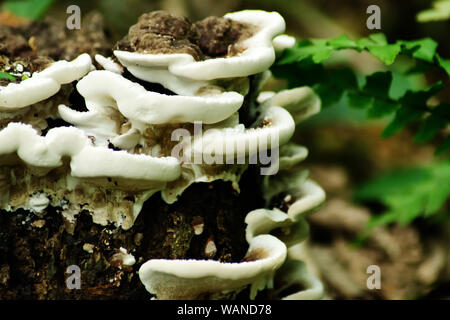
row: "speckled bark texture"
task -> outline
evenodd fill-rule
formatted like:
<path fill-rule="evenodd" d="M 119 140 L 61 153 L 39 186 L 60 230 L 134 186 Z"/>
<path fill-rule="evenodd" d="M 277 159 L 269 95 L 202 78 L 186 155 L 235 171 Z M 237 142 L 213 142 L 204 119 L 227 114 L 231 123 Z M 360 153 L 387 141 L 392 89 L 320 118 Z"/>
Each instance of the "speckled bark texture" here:
<path fill-rule="evenodd" d="M 250 170 L 244 174 L 241 183 L 242 193 L 237 193 L 228 182 L 198 183 L 187 189 L 175 204 L 169 205 L 162 201 L 159 194 L 155 194 L 145 204 L 133 227 L 127 231 L 110 226 L 103 226 L 93 223 L 90 215 L 82 210 L 78 216 L 73 232 L 57 208 L 49 208 L 45 214 L 37 214 L 20 210 L 13 213 L 0 211 L 0 299 L 148 299 L 152 296 L 146 291 L 139 279 L 137 272 L 142 263 L 153 258 L 184 259 L 190 258 L 201 259 L 213 259 L 221 261 L 240 261 L 245 255 L 247 248 L 244 218 L 249 211 L 262 205 L 262 200 L 257 187 L 257 176 Z M 66 285 L 66 268 L 71 265 L 78 265 L 81 270 L 81 289 L 68 289 Z M 132 266 L 124 266 L 114 258 L 122 246 L 135 257 L 136 263 Z M 205 249 L 209 241 L 214 241 L 216 251 L 213 255 Z M 197 236 L 198 230 L 200 224 L 204 224 L 203 232 Z"/>

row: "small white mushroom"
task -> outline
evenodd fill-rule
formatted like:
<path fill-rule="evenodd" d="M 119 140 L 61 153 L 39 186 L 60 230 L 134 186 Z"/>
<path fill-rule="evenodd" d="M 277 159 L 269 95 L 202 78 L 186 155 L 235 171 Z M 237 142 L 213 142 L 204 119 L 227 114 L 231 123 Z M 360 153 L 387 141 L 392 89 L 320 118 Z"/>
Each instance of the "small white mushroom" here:
<path fill-rule="evenodd" d="M 269 235 L 262 235 L 253 238 L 244 261 L 239 263 L 223 263 L 211 260 L 164 260 L 160 259 L 150 260 L 143 264 L 139 271 L 139 276 L 148 291 L 161 300 L 170 299 L 194 299 L 203 294 L 220 294 L 239 290 L 251 284 L 251 299 L 256 296 L 257 291 L 271 285 L 274 273 L 282 265 L 286 258 L 287 252 L 286 246 L 278 239 Z"/>
<path fill-rule="evenodd" d="M 224 17 L 235 21 L 252 25 L 258 30 L 249 38 L 237 44 L 245 49 L 237 55 L 223 58 L 217 58 L 200 61 L 195 61 L 191 55 L 187 54 L 157 54 L 139 53 L 116 50 L 114 53 L 121 63 L 128 68 L 129 66 L 152 67 L 167 68 L 174 75 L 195 80 L 210 80 L 223 78 L 244 77 L 262 72 L 268 69 L 273 63 L 275 59 L 275 51 L 272 44 L 272 39 L 285 31 L 285 20 L 276 12 L 268 12 L 257 10 L 245 10 L 227 14 Z"/>
<path fill-rule="evenodd" d="M 31 210 L 38 213 L 42 213 L 48 206 L 51 203 L 45 193 L 39 193 L 32 195 L 32 196 L 29 201 L 29 206 Z"/>
<path fill-rule="evenodd" d="M 11 83 L 4 87 L 0 87 L 0 110 L 5 111 L 13 110 L 22 108 L 46 99 L 57 93 L 60 89 L 62 84 L 70 83 L 81 78 L 91 70 L 92 66 L 91 57 L 87 54 L 83 54 L 71 62 L 64 61 L 64 60 L 52 63 L 49 67 L 40 72 L 34 73 L 31 78 L 25 80 L 19 83 Z"/>
<path fill-rule="evenodd" d="M 135 257 L 131 254 L 125 249 L 125 248 L 121 247 L 120 248 L 117 253 L 116 253 L 110 258 L 109 263 L 112 265 L 121 269 L 124 266 L 129 266 L 127 267 L 133 266 L 136 262 Z"/>
<path fill-rule="evenodd" d="M 207 241 L 204 252 L 207 257 L 212 258 L 214 257 L 217 252 L 217 248 L 216 246 L 213 238 L 211 238 Z"/>
<path fill-rule="evenodd" d="M 83 250 L 88 253 L 92 254 L 95 247 L 93 244 L 88 243 L 84 243 L 83 246 Z"/>
<path fill-rule="evenodd" d="M 203 233 L 204 229 L 204 220 L 203 218 L 199 216 L 195 216 L 193 219 L 192 224 L 192 226 L 194 230 L 194 234 L 196 235 L 200 235 Z"/>

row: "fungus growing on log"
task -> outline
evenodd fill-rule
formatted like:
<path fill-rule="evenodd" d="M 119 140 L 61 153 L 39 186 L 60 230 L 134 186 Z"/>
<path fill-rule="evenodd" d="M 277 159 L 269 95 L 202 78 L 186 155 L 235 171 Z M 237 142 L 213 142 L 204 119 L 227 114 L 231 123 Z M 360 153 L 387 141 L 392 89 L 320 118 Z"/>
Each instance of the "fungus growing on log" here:
<path fill-rule="evenodd" d="M 90 56 L 84 53 L 72 62 L 57 61 L 23 81 L 0 88 L 0 116 L 50 98 L 59 104 L 45 113 L 35 104 L 37 118 L 51 118 L 57 125 L 39 126 L 22 118 L 8 117 L 0 127 L 0 219 L 6 219 L 9 225 L 16 225 L 13 215 L 39 215 L 40 221 L 32 224 L 44 232 L 51 227 L 63 249 L 54 248 L 57 256 L 65 256 L 75 264 L 90 265 L 87 297 L 92 298 L 99 289 L 91 272 L 100 269 L 101 293 L 127 290 L 121 296 L 169 299 L 234 298 L 248 287 L 252 300 L 261 291 L 269 289 L 279 293 L 279 298 L 319 298 L 323 289 L 298 258 L 289 253 L 309 234 L 304 215 L 317 209 L 325 199 L 324 191 L 297 166 L 308 154 L 307 148 L 290 143 L 296 124 L 320 111 L 320 99 L 307 87 L 279 92 L 260 92 L 270 75 L 269 69 L 278 54 L 294 44 L 293 38 L 284 35 L 285 21 L 277 12 L 245 10 L 192 23 L 186 18 L 159 11 L 145 14 L 130 29 L 129 34 L 115 45 L 112 58 L 97 53 L 94 60 L 105 70 L 94 70 Z M 62 85 L 76 80 L 76 101 L 60 101 L 53 97 Z M 307 289 L 283 297 L 277 282 L 287 285 L 301 283 Z M 53 279 L 45 279 L 55 287 L 55 297 L 73 297 Z M 58 260 L 57 264 L 60 269 L 65 262 Z M 80 256 L 71 257 L 74 251 Z"/>

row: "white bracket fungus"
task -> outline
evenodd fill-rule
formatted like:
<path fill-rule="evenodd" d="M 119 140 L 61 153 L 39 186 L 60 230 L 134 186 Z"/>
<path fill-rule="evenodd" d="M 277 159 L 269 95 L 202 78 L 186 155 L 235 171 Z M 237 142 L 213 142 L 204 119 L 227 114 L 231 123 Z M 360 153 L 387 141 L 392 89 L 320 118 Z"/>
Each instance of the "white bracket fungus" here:
<path fill-rule="evenodd" d="M 296 124 L 320 112 L 321 108 L 321 103 L 320 99 L 310 87 L 301 87 L 288 90 L 284 90 L 277 93 L 269 92 L 262 92 L 260 96 L 256 99 L 262 103 L 259 110 L 264 110 L 273 106 L 280 106 L 290 112 Z"/>
<path fill-rule="evenodd" d="M 171 96 L 149 91 L 142 86 L 127 79 L 118 74 L 108 71 L 93 71 L 78 82 L 77 87 L 80 94 L 85 98 L 87 108 L 92 112 L 100 113 L 109 107 L 117 108 L 123 116 L 135 121 L 150 124 L 182 123 L 200 121 L 207 124 L 221 121 L 229 117 L 239 109 L 243 102 L 243 96 L 235 92 L 226 92 L 214 95 L 200 96 Z M 64 115 L 65 121 L 81 123 L 83 114 L 75 111 L 71 113 L 66 109 Z"/>
<path fill-rule="evenodd" d="M 294 259 L 288 259 L 276 274 L 275 282 L 283 284 L 277 287 L 276 293 L 280 293 L 290 286 L 295 285 L 302 287 L 303 289 L 297 292 L 287 295 L 289 296 L 282 297 L 282 300 L 314 300 L 321 299 L 324 293 L 324 289 L 323 285 L 319 279 L 307 271 L 306 265 L 301 261 Z"/>
<path fill-rule="evenodd" d="M 221 158 L 234 159 L 235 157 L 255 154 L 259 152 L 268 150 L 272 148 L 276 148 L 286 143 L 293 135 L 295 128 L 295 124 L 289 112 L 280 107 L 273 106 L 267 109 L 266 111 L 257 122 L 263 126 L 247 129 L 241 124 L 232 128 L 210 129 L 205 132 L 201 137 L 194 139 L 190 146 L 187 147 L 186 154 L 195 157 L 196 154 L 206 154 Z"/>
<path fill-rule="evenodd" d="M 243 262 L 237 263 L 223 263 L 211 260 L 164 260 L 160 259 L 150 260 L 142 265 L 139 271 L 139 276 L 148 291 L 156 295 L 158 299 L 194 299 L 203 294 L 222 294 L 239 290 L 250 284 L 251 288 L 251 298 L 255 297 L 258 290 L 262 289 L 271 284 L 274 273 L 282 265 L 286 258 L 287 250 L 283 242 L 270 235 L 261 235 L 252 239 L 247 255 Z"/>
<path fill-rule="evenodd" d="M 130 154 L 124 151 L 116 151 L 103 147 L 94 147 L 91 141 L 80 129 L 73 127 L 63 127 L 51 129 L 45 137 L 40 136 L 31 126 L 18 123 L 10 123 L 6 128 L 0 131 L 0 163 L 3 156 L 17 153 L 18 157 L 30 166 L 50 169 L 62 166 L 62 157 L 70 157 L 71 176 L 83 178 L 106 177 L 114 177 L 128 179 L 159 181 L 171 181 L 177 179 L 180 174 L 180 166 L 177 159 L 171 157 L 157 158 L 146 155 L 138 155 Z"/>
<path fill-rule="evenodd" d="M 19 83 L 11 83 L 4 87 L 0 87 L 0 111 L 10 111 L 28 106 L 51 97 L 59 91 L 62 84 L 67 84 L 79 79 L 89 72 L 93 68 L 91 59 L 88 54 L 83 54 L 74 60 L 69 62 L 63 60 L 53 63 L 41 72 L 34 73 L 31 78 L 25 80 Z"/>

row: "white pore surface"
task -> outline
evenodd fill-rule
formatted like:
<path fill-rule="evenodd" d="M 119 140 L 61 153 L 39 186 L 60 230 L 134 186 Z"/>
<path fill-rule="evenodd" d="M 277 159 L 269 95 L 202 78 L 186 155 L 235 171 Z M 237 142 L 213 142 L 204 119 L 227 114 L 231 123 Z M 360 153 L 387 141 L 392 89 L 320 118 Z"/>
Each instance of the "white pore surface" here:
<path fill-rule="evenodd" d="M 3 155 L 17 154 L 19 158 L 29 165 L 34 167 L 55 168 L 62 165 L 62 157 L 70 157 L 71 176 L 84 178 L 105 177 L 112 177 L 152 181 L 173 181 L 180 176 L 181 169 L 177 159 L 171 157 L 157 158 L 146 155 L 138 155 L 130 154 L 125 151 L 116 151 L 103 147 L 94 147 L 89 139 L 81 130 L 74 127 L 60 127 L 49 130 L 45 137 L 40 136 L 31 126 L 19 123 L 10 123 L 6 128 L 0 131 L 0 160 Z"/>
<path fill-rule="evenodd" d="M 160 259 L 150 260 L 142 265 L 139 271 L 140 278 L 149 293 L 156 294 L 159 299 L 183 298 L 194 298 L 201 293 L 227 292 L 236 290 L 244 286 L 251 284 L 258 286 L 271 280 L 273 274 L 285 261 L 287 254 L 287 249 L 283 242 L 270 235 L 261 235 L 252 239 L 247 255 L 255 254 L 258 258 L 253 261 L 234 263 L 224 263 L 212 260 L 166 260 Z"/>
<path fill-rule="evenodd" d="M 208 81 L 195 80 L 183 77 L 177 76 L 173 74 L 168 70 L 164 68 L 154 67 L 146 67 L 131 65 L 127 66 L 128 71 L 137 78 L 149 82 L 154 83 L 158 83 L 177 94 L 182 95 L 195 95 L 201 87 L 203 88 L 209 85 Z"/>
<path fill-rule="evenodd" d="M 245 49 L 239 54 L 234 56 L 197 61 L 189 54 L 160 54 L 138 53 L 116 50 L 114 53 L 121 63 L 125 66 L 155 67 L 166 68 L 174 75 L 196 80 L 210 80 L 222 78 L 244 77 L 265 71 L 272 65 L 275 59 L 275 51 L 273 47 L 272 41 L 274 37 L 284 32 L 285 28 L 285 20 L 276 12 L 269 12 L 257 10 L 246 10 L 227 14 L 223 17 L 236 21 L 253 25 L 257 29 L 254 35 L 238 44 Z"/>
<path fill-rule="evenodd" d="M 7 111 L 22 108 L 44 100 L 56 94 L 60 89 L 62 84 L 66 84 L 79 79 L 89 72 L 92 67 L 92 62 L 89 54 L 83 54 L 71 62 L 62 60 L 54 63 L 42 71 L 33 74 L 31 78 L 25 80 L 19 83 L 11 83 L 4 87 L 0 87 L 0 110 Z"/>
<path fill-rule="evenodd" d="M 87 108 L 92 112 L 102 113 L 108 108 L 117 108 L 126 118 L 148 124 L 182 123 L 200 121 L 206 124 L 216 123 L 229 117 L 239 109 L 243 102 L 243 96 L 235 92 L 226 92 L 208 96 L 171 96 L 149 91 L 139 84 L 131 81 L 118 74 L 108 71 L 93 71 L 79 81 L 77 88 L 79 92 L 85 99 Z M 83 113 L 75 112 L 71 114 L 66 111 L 65 118 L 72 123 L 81 123 L 81 117 L 86 117 Z"/>

